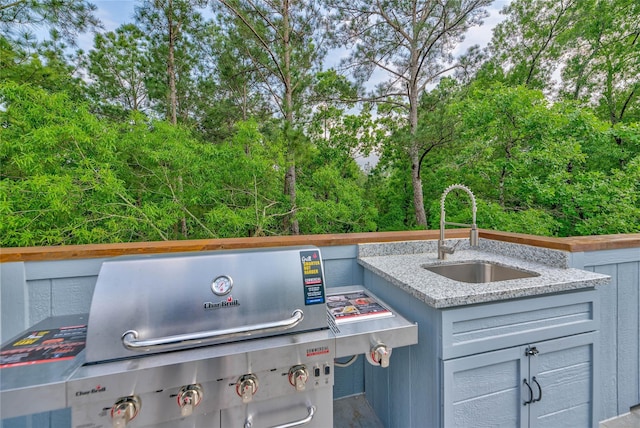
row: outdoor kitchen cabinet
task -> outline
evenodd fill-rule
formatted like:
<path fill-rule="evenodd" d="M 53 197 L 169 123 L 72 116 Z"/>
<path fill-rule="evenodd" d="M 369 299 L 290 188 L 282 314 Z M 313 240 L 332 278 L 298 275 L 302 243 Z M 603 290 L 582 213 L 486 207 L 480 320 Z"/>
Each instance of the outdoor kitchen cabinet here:
<path fill-rule="evenodd" d="M 535 427 L 574 426 L 588 427 L 593 425 L 593 379 L 594 333 L 586 333 L 578 335 L 443 361 L 444 427 L 486 426 Z"/>
<path fill-rule="evenodd" d="M 585 427 L 598 425 L 594 405 L 597 334 L 598 299 L 595 290 L 583 291 L 441 310 L 442 330 L 442 377 L 443 427 L 487 426 L 516 426 L 521 427 L 578 426 Z"/>
<path fill-rule="evenodd" d="M 385 426 L 430 427 L 460 427 L 479 426 L 532 427 L 568 426 L 597 427 L 597 409 L 599 382 L 597 375 L 599 348 L 599 292 L 592 288 L 553 294 L 442 308 L 435 308 L 400 290 L 386 279 L 365 269 L 365 283 L 368 289 L 396 308 L 402 308 L 405 317 L 415 320 L 419 327 L 418 343 L 402 353 L 393 354 L 392 361 L 399 370 L 386 372 L 379 368 L 368 368 L 365 372 L 365 395 Z"/>

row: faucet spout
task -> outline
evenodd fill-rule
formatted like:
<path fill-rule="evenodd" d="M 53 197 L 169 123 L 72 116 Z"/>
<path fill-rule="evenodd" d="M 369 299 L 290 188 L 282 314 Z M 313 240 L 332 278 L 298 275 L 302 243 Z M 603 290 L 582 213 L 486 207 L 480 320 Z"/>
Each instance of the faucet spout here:
<path fill-rule="evenodd" d="M 447 254 L 453 254 L 455 250 L 455 247 L 449 247 L 445 245 L 445 225 L 451 225 L 471 228 L 470 235 L 470 246 L 475 247 L 478 245 L 479 235 L 476 223 L 476 217 L 477 207 L 475 197 L 472 191 L 468 187 L 461 184 L 453 184 L 445 189 L 442 195 L 441 200 L 440 235 L 439 233 L 438 250 L 438 259 L 444 260 Z M 453 189 L 460 189 L 465 191 L 470 197 L 472 204 L 472 223 L 468 224 L 449 222 L 445 222 L 445 203 L 446 197 Z"/>

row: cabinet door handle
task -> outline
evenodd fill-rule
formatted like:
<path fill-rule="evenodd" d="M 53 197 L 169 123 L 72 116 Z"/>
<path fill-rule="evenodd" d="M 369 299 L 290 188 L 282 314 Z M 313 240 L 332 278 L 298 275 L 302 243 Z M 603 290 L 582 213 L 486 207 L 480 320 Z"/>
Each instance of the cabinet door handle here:
<path fill-rule="evenodd" d="M 529 396 L 530 396 L 529 400 L 524 402 L 524 406 L 525 406 L 534 402 L 533 397 L 533 391 L 530 385 L 527 381 L 526 377 L 524 380 L 524 385 L 526 385 L 529 391 Z"/>
<path fill-rule="evenodd" d="M 527 356 L 535 356 L 539 353 L 538 349 L 534 346 L 526 349 L 525 354 Z"/>
<path fill-rule="evenodd" d="M 539 394 L 537 398 L 532 401 L 533 402 L 537 402 L 541 401 L 542 397 L 542 389 L 535 376 L 532 378 L 532 382 L 535 383 L 539 390 Z"/>

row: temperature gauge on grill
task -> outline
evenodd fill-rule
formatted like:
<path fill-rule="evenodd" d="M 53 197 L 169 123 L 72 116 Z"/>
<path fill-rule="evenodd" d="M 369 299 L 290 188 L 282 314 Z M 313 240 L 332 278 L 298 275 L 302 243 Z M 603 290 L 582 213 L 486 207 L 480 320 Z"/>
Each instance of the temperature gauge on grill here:
<path fill-rule="evenodd" d="M 214 279 L 211 285 L 211 288 L 214 294 L 221 296 L 228 294 L 231 290 L 233 286 L 233 282 L 230 276 L 223 275 Z"/>

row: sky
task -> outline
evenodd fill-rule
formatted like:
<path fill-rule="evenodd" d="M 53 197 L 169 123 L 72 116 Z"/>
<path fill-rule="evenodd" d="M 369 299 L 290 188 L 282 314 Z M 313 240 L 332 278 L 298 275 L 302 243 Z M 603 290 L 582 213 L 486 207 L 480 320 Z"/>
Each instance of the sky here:
<path fill-rule="evenodd" d="M 140 4 L 141 0 L 100 0 L 92 2 L 97 6 L 96 14 L 103 24 L 106 31 L 112 31 L 122 24 L 133 21 L 134 9 L 136 4 Z M 484 21 L 484 25 L 473 28 L 469 31 L 465 40 L 462 44 L 458 46 L 456 53 L 464 53 L 468 47 L 477 44 L 483 47 L 487 45 L 490 40 L 493 27 L 501 21 L 505 17 L 498 12 L 511 0 L 494 0 L 491 6 L 487 9 L 490 14 Z M 82 34 L 78 41 L 79 46 L 86 51 L 92 48 L 93 42 L 93 35 L 89 34 Z"/>

